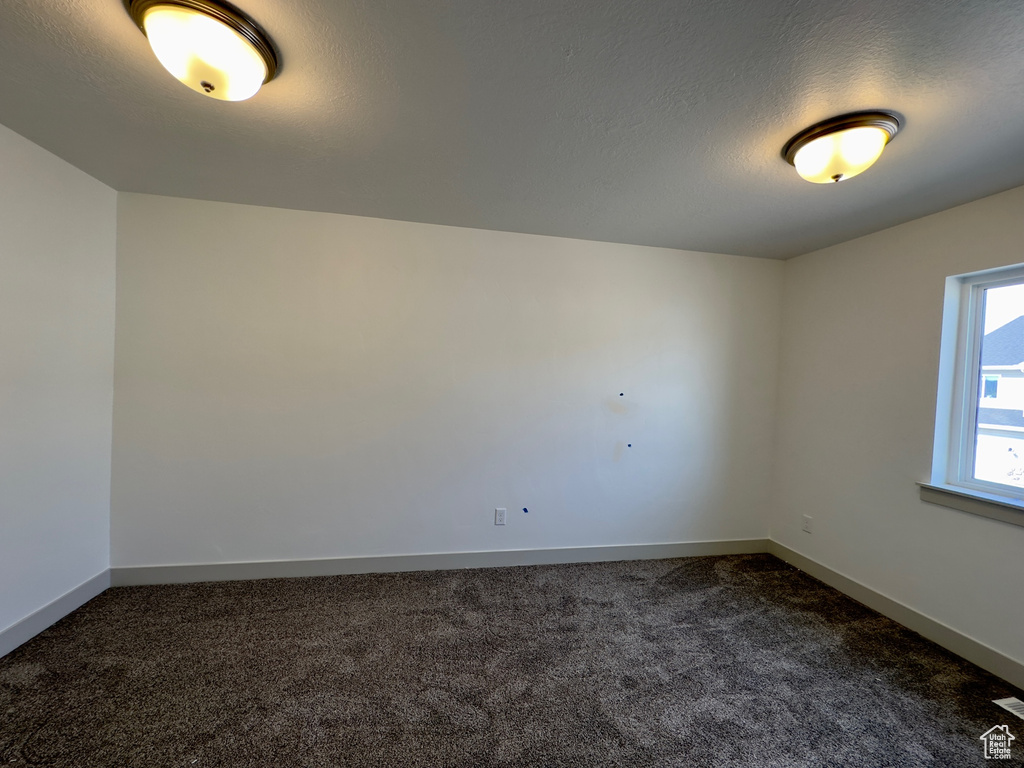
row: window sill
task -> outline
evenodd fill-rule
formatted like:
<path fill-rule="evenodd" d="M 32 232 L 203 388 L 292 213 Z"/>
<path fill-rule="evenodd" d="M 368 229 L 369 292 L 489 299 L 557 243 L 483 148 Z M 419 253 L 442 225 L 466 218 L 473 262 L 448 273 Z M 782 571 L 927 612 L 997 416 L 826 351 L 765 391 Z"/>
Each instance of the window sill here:
<path fill-rule="evenodd" d="M 1001 521 L 1010 524 L 1024 527 L 1024 503 L 1020 500 L 965 488 L 927 483 L 918 483 L 920 495 L 922 501 Z"/>

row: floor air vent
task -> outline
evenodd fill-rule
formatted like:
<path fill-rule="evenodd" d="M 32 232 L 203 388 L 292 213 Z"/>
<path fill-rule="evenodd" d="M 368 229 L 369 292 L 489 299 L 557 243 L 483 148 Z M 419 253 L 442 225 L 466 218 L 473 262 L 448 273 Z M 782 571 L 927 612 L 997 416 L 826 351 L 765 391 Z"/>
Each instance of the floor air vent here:
<path fill-rule="evenodd" d="M 994 700 L 994 703 L 1016 715 L 1022 719 L 1024 719 L 1024 701 L 1013 697 L 1002 699 Z"/>

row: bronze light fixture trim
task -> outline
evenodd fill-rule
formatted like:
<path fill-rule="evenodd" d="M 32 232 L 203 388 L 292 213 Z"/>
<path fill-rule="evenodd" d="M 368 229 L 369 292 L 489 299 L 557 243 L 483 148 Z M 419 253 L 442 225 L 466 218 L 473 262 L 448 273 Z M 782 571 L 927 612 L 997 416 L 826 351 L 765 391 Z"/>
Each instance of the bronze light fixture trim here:
<path fill-rule="evenodd" d="M 268 35 L 251 19 L 241 11 L 228 3 L 211 0 L 124 0 L 126 9 L 137 26 L 148 38 L 155 55 L 169 72 L 191 89 L 217 99 L 235 101 L 249 98 L 276 76 L 280 68 L 278 56 Z"/>
<path fill-rule="evenodd" d="M 782 157 L 797 169 L 802 178 L 815 183 L 827 183 L 845 180 L 864 171 L 876 161 L 884 148 L 900 130 L 902 121 L 896 114 L 886 111 L 864 111 L 845 114 L 819 122 L 793 136 L 782 149 Z"/>

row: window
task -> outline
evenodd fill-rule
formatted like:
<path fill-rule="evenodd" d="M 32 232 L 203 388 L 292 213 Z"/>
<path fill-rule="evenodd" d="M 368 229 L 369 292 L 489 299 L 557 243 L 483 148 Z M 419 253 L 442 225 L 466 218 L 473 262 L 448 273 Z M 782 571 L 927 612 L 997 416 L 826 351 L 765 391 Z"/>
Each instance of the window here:
<path fill-rule="evenodd" d="M 947 278 L 943 323 L 935 439 L 931 484 L 922 484 L 922 499 L 936 501 L 935 497 L 925 498 L 925 488 L 993 502 L 1012 509 L 993 516 L 1024 526 L 1024 264 L 1013 267 Z"/>
<path fill-rule="evenodd" d="M 998 396 L 998 391 L 999 375 L 983 375 L 983 390 L 982 397 L 985 399 L 996 399 Z"/>

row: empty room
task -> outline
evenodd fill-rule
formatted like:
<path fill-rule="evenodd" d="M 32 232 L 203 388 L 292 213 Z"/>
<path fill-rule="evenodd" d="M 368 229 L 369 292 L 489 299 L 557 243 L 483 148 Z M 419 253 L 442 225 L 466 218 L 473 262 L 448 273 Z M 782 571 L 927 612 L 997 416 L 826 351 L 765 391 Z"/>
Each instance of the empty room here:
<path fill-rule="evenodd" d="M 0 5 L 0 766 L 74 768 L 423 768 L 585 766 L 760 768 L 1024 765 L 1024 6 L 1017 0 L 954 1 L 688 0 L 236 0 L 4 0 Z"/>

